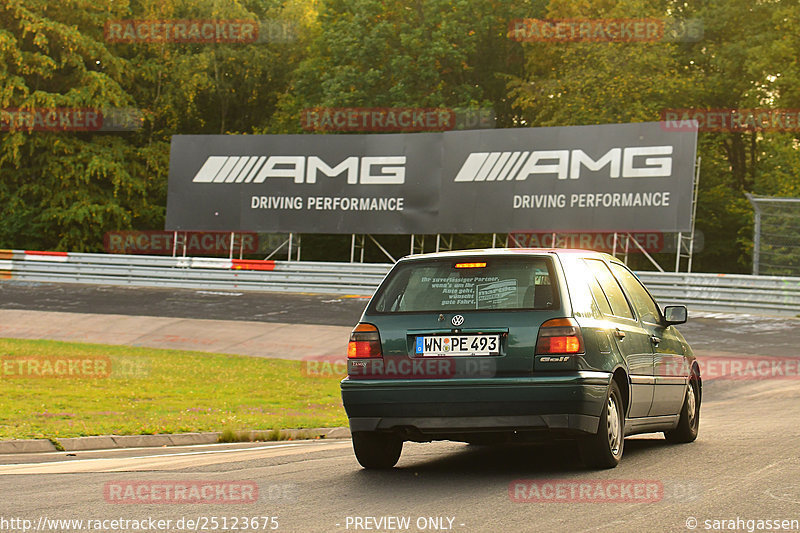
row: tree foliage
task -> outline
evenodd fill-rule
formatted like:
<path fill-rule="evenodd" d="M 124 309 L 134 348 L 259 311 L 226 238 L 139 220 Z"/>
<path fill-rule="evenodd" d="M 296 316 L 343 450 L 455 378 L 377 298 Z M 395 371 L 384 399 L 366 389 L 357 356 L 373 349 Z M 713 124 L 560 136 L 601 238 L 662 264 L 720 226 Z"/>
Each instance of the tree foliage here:
<path fill-rule="evenodd" d="M 535 43 L 526 46 L 526 73 L 509 84 L 526 124 L 537 126 L 630 122 L 659 120 L 664 109 L 726 109 L 792 107 L 797 99 L 797 32 L 792 29 L 800 11 L 797 1 L 753 2 L 746 0 L 710 0 L 695 3 L 629 0 L 619 2 L 550 0 L 547 14 L 548 18 L 659 18 L 679 22 L 701 21 L 704 35 L 696 41 Z M 700 132 L 697 154 L 702 158 L 697 228 L 704 233 L 704 251 L 696 256 L 695 269 L 711 271 L 749 271 L 752 246 L 752 211 L 743 193 L 774 194 L 798 194 L 797 131 L 788 133 L 750 132 Z"/>
<path fill-rule="evenodd" d="M 800 108 L 800 3 L 796 0 L 705 0 L 694 2 L 630 0 L 263 0 L 59 0 L 4 0 L 0 9 L 0 109 L 93 108 L 131 108 L 141 110 L 143 126 L 134 132 L 40 131 L 17 127 L 0 131 L 0 247 L 97 251 L 107 230 L 163 228 L 170 139 L 173 134 L 301 132 L 301 110 L 319 106 L 366 107 L 480 107 L 494 109 L 499 128 L 657 121 L 663 110 L 675 108 Z M 800 196 L 800 136 L 796 130 L 784 132 L 700 132 L 698 152 L 702 162 L 697 228 L 705 233 L 705 250 L 696 256 L 696 269 L 748 271 L 752 244 L 752 211 L 743 194 Z M 703 33 L 700 39 L 651 42 L 518 42 L 509 36 L 509 23 L 519 18 L 582 19 L 652 18 L 702 22 Z M 107 21 L 125 19 L 153 20 L 184 19 L 280 21 L 292 27 L 291 39 L 251 43 L 120 43 L 107 41 L 103 31 Z M 325 237 L 312 237 L 317 249 L 324 249 Z"/>

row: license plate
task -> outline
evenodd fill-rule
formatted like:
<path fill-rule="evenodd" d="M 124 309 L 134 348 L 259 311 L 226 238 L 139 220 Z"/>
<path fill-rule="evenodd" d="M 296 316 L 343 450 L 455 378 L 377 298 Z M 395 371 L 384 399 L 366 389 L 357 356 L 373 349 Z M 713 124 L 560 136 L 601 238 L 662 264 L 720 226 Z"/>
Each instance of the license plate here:
<path fill-rule="evenodd" d="M 472 356 L 499 355 L 499 335 L 451 335 L 449 336 L 416 336 L 415 352 L 417 356 Z"/>

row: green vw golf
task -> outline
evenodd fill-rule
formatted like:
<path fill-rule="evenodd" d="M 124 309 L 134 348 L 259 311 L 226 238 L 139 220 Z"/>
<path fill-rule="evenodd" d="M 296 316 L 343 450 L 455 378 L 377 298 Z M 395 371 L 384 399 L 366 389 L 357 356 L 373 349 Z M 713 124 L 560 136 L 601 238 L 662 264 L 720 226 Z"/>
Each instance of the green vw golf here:
<path fill-rule="evenodd" d="M 348 348 L 348 375 L 341 383 L 342 397 L 349 421 L 356 458 L 364 468 L 391 468 L 398 462 L 404 441 L 450 440 L 477 443 L 537 440 L 555 438 L 576 440 L 584 463 L 594 468 L 614 468 L 622 456 L 625 436 L 640 433 L 663 432 L 669 442 L 691 442 L 697 438 L 702 391 L 699 367 L 689 345 L 673 325 L 687 321 L 686 306 L 667 306 L 662 310 L 635 275 L 611 255 L 581 250 L 546 249 L 488 249 L 416 255 L 399 260 L 380 285 L 352 333 Z"/>

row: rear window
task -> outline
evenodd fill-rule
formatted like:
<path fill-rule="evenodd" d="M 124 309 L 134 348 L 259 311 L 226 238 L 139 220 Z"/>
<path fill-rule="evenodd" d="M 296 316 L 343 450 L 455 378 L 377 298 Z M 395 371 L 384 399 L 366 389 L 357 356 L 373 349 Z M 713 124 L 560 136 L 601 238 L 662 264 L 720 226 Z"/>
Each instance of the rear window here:
<path fill-rule="evenodd" d="M 470 258 L 408 262 L 397 267 L 375 298 L 371 311 L 381 313 L 436 311 L 539 309 L 550 309 L 555 308 L 557 295 L 553 288 L 552 263 L 547 257 L 529 258 L 493 258 Z"/>

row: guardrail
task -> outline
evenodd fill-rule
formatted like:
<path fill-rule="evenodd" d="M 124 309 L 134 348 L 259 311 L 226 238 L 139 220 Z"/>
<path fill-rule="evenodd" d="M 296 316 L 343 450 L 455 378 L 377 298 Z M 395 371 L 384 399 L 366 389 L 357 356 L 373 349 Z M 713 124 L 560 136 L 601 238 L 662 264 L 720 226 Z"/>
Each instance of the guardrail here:
<path fill-rule="evenodd" d="M 21 251 L 0 251 L 0 279 L 11 279 L 20 281 L 99 284 L 179 288 L 331 293 L 338 294 L 371 295 L 392 265 L 386 264 L 365 264 L 244 260 L 194 257 L 184 257 Z"/>
<path fill-rule="evenodd" d="M 371 295 L 390 268 L 390 264 L 267 261 L 190 257 L 177 257 L 0 250 L 0 278 L 22 281 L 100 284 L 201 289 L 241 290 Z M 661 304 L 683 303 L 692 309 L 796 315 L 800 314 L 800 278 L 721 274 L 648 272 L 636 273 Z"/>
<path fill-rule="evenodd" d="M 800 315 L 800 277 L 759 276 L 726 274 L 638 272 L 638 276 L 661 304 L 684 304 L 694 309 Z"/>

